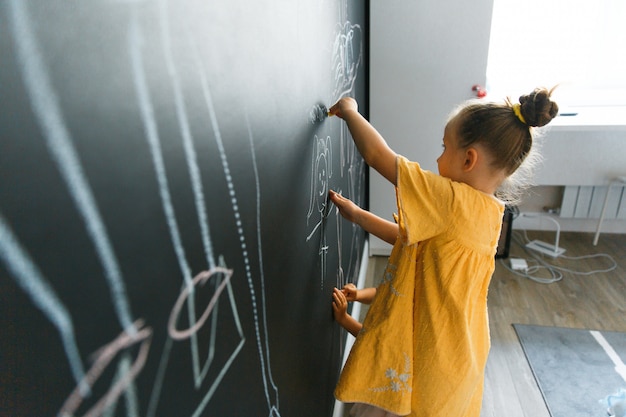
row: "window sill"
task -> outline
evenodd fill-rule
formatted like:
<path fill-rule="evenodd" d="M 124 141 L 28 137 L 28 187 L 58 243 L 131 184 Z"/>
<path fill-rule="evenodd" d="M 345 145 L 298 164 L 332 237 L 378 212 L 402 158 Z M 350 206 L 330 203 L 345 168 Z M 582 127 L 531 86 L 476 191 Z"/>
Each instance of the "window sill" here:
<path fill-rule="evenodd" d="M 573 107 L 573 106 L 561 110 L 560 115 L 557 117 L 548 125 L 550 130 L 566 131 L 601 130 L 626 130 L 626 106 L 605 106 Z"/>

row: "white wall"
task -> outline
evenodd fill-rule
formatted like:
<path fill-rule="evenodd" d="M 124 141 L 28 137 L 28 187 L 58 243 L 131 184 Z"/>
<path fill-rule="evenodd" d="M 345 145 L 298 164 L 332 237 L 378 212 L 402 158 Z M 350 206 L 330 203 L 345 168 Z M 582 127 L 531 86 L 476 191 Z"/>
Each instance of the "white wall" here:
<path fill-rule="evenodd" d="M 535 180 L 538 185 L 607 185 L 614 177 L 626 175 L 626 108 L 622 120 L 623 126 L 563 126 L 557 125 L 548 128 L 541 142 L 542 164 L 538 167 Z"/>
<path fill-rule="evenodd" d="M 472 96 L 471 86 L 475 84 L 485 85 L 485 77 L 492 6 L 492 0 L 461 1 L 405 0 L 371 1 L 370 72 L 370 120 L 396 152 L 421 163 L 424 168 L 437 171 L 436 160 L 442 149 L 443 130 L 448 115 L 456 105 Z M 373 170 L 370 174 L 370 210 L 378 215 L 391 220 L 396 208 L 394 187 Z M 389 255 L 390 245 L 371 236 L 370 254 Z"/>

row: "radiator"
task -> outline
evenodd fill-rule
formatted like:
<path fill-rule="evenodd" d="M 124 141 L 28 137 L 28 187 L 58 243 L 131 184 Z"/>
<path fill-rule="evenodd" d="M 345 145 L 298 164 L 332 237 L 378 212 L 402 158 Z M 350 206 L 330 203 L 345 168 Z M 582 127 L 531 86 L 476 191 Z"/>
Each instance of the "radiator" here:
<path fill-rule="evenodd" d="M 560 217 L 567 218 L 584 218 L 597 219 L 601 216 L 602 209 L 609 187 L 607 186 L 566 186 L 565 188 L 560 211 Z M 626 194 L 624 185 L 613 185 L 610 188 L 604 219 L 626 219 Z"/>

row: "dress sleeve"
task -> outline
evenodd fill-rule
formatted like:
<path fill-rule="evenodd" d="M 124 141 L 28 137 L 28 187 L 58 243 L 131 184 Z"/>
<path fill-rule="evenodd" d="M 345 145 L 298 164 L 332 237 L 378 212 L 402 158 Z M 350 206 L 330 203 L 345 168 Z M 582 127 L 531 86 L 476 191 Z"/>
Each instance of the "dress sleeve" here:
<path fill-rule="evenodd" d="M 423 170 L 417 162 L 412 162 L 401 156 L 397 157 L 397 179 L 396 194 L 398 210 L 398 222 L 401 236 L 406 244 L 413 244 L 433 237 L 444 232 L 448 227 L 454 200 L 454 191 L 453 182 L 446 178 L 428 171 Z"/>

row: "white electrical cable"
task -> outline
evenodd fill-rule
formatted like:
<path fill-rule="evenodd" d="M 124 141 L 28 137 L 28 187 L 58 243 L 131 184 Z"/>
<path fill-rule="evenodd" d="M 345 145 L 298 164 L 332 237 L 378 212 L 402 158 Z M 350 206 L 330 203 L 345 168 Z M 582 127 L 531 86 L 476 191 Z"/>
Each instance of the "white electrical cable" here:
<path fill-rule="evenodd" d="M 556 235 L 554 247 L 555 248 L 555 252 L 559 249 L 560 231 L 560 225 L 557 220 L 553 218 L 550 216 L 545 216 L 541 214 L 520 213 L 519 216 L 530 218 L 535 218 L 546 219 L 551 221 L 555 224 L 556 228 Z"/>
<path fill-rule="evenodd" d="M 529 258 L 525 259 L 529 267 L 524 271 L 520 271 L 514 270 L 506 263 L 504 259 L 500 259 L 500 262 L 504 267 L 515 275 L 527 278 L 542 284 L 549 284 L 559 281 L 564 277 L 563 273 L 586 276 L 613 271 L 617 267 L 617 263 L 610 255 L 603 253 L 586 255 L 575 257 L 560 255 L 559 258 L 575 261 L 584 259 L 601 258 L 606 258 L 611 262 L 611 266 L 603 269 L 599 269 L 588 271 L 579 271 L 555 265 L 546 261 L 544 257 L 534 251 L 530 251 L 526 249 L 525 244 L 530 241 L 526 230 L 522 230 L 521 233 L 513 233 L 512 238 L 513 242 L 519 245 L 527 254 Z M 542 277 L 537 275 L 537 273 L 544 270 L 548 271 L 549 277 Z M 523 237 L 518 236 L 521 234 Z M 515 257 L 510 255 L 509 257 Z"/>

